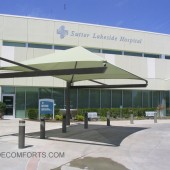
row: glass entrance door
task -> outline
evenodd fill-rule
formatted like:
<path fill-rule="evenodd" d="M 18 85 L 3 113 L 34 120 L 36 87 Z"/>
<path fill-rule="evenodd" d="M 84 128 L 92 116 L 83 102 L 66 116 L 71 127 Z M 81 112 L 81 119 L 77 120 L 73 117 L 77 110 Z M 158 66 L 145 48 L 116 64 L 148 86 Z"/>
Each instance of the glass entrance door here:
<path fill-rule="evenodd" d="M 6 104 L 6 110 L 4 114 L 4 117 L 14 117 L 15 113 L 14 115 L 15 110 L 15 106 L 14 103 L 15 99 L 15 95 L 5 95 L 5 93 L 2 97 L 3 102 Z"/>

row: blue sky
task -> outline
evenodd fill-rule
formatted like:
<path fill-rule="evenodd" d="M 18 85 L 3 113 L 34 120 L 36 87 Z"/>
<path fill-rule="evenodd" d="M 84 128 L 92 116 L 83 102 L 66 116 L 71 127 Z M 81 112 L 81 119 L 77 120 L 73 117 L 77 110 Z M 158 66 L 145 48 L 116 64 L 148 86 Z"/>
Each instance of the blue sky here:
<path fill-rule="evenodd" d="M 170 6 L 170 0 L 110 0 L 0 0 L 0 14 L 8 14 L 34 17 L 55 19 L 60 20 L 64 20 L 95 24 L 112 26 L 119 27 L 141 30 L 155 32 L 170 34 L 170 14 L 169 10 Z"/>

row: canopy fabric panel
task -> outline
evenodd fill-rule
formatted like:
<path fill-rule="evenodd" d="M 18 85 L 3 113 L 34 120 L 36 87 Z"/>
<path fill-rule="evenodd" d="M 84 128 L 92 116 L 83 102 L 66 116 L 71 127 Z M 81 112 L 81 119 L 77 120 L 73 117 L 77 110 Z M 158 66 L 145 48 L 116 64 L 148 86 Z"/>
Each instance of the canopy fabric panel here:
<path fill-rule="evenodd" d="M 27 65 L 40 70 L 50 70 L 68 69 L 72 69 L 75 67 L 75 63 L 78 62 L 77 68 L 83 68 L 94 67 L 103 66 L 104 59 L 101 57 L 79 46 L 79 47 L 72 48 L 67 50 L 57 51 L 54 53 L 43 56 L 38 57 L 21 62 L 22 64 Z M 17 66 L 13 64 L 12 64 L 7 67 L 2 67 L 1 69 L 7 70 L 24 71 L 31 71 L 28 69 L 24 68 L 20 66 Z"/>
<path fill-rule="evenodd" d="M 87 74 L 74 75 L 74 80 L 73 78 L 72 82 L 82 81 L 83 80 L 87 80 L 104 79 L 130 79 L 141 80 L 143 79 L 139 77 L 122 69 L 112 65 L 113 64 L 107 63 L 106 66 L 107 68 L 105 72 L 101 74 L 89 74 L 85 75 Z M 66 76 L 68 75 L 64 76 L 57 76 L 57 77 L 62 79 L 68 81 L 70 80 L 70 76 Z"/>
<path fill-rule="evenodd" d="M 63 75 L 63 74 L 52 75 L 56 77 L 71 83 L 87 80 L 93 81 L 103 79 L 111 80 L 114 79 L 125 79 L 142 80 L 146 82 L 144 79 L 127 71 L 109 63 L 103 58 L 87 50 L 82 47 L 76 47 L 66 50 L 62 51 L 58 51 L 54 53 L 47 55 L 35 58 L 21 62 L 22 65 L 15 65 L 16 64 L 11 64 L 7 67 L 1 67 L 0 69 L 3 70 L 9 70 L 25 72 L 33 72 L 33 74 L 36 69 L 39 71 L 45 71 L 60 70 L 64 72 L 67 69 L 76 70 L 84 68 L 86 69 L 95 68 L 100 68 L 105 67 L 106 69 L 105 71 L 101 73 L 97 73 L 87 74 L 85 72 L 82 74 L 75 74 L 75 72 L 72 74 L 67 74 Z M 23 65 L 28 66 L 30 67 L 26 67 L 21 66 Z M 28 68 L 34 68 L 32 70 Z"/>

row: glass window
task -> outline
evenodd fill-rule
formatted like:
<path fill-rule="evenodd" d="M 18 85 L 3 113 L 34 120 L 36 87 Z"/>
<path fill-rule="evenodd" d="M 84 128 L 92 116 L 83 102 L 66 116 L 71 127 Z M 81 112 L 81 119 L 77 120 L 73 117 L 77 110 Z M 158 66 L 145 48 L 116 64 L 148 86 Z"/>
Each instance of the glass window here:
<path fill-rule="evenodd" d="M 170 56 L 166 55 L 165 54 L 165 59 L 170 59 Z"/>
<path fill-rule="evenodd" d="M 122 51 L 114 50 L 104 50 L 103 48 L 102 53 L 109 54 L 113 54 L 122 55 Z"/>
<path fill-rule="evenodd" d="M 137 56 L 142 57 L 142 53 L 132 52 L 130 52 L 124 51 L 124 55 L 133 56 Z"/>
<path fill-rule="evenodd" d="M 166 107 L 170 107 L 169 98 L 169 91 L 165 91 L 161 93 L 164 93 L 162 95 L 162 99 L 163 97 L 166 101 Z"/>
<path fill-rule="evenodd" d="M 153 107 L 158 107 L 156 106 L 160 105 L 160 92 L 158 91 L 153 91 Z"/>
<path fill-rule="evenodd" d="M 26 47 L 26 43 L 17 42 L 3 41 L 3 46 L 8 46 L 21 47 Z"/>
<path fill-rule="evenodd" d="M 101 90 L 101 108 L 111 108 L 111 90 Z"/>
<path fill-rule="evenodd" d="M 170 116 L 170 92 L 168 91 L 167 90 L 165 96 L 166 94 L 166 108 L 167 108 L 166 112 L 166 116 Z"/>
<path fill-rule="evenodd" d="M 88 50 L 94 53 L 100 53 L 100 49 L 90 48 L 85 48 Z"/>
<path fill-rule="evenodd" d="M 5 94 L 15 94 L 15 88 L 13 87 L 7 86 L 3 86 L 2 89 L 2 93 Z"/>
<path fill-rule="evenodd" d="M 54 49 L 59 50 L 66 50 L 71 48 L 73 47 L 67 46 L 60 46 L 56 45 L 55 44 Z"/>
<path fill-rule="evenodd" d="M 140 107 L 142 107 L 142 91 L 135 91 L 137 90 L 133 91 L 132 92 L 133 106 L 134 107 L 138 108 L 137 107 L 139 108 Z"/>
<path fill-rule="evenodd" d="M 100 90 L 96 89 L 90 89 L 90 108 L 100 108 Z"/>
<path fill-rule="evenodd" d="M 52 97 L 52 89 L 50 88 L 39 88 L 39 99 L 43 99 L 47 98 L 51 99 Z"/>
<path fill-rule="evenodd" d="M 153 102 L 152 93 L 153 95 L 152 91 L 149 91 L 149 107 L 153 107 Z"/>
<path fill-rule="evenodd" d="M 56 105 L 55 108 L 59 108 L 63 109 L 64 107 L 64 88 L 54 88 L 53 91 L 53 98 L 55 102 Z"/>
<path fill-rule="evenodd" d="M 164 54 L 160 54 L 160 58 L 163 59 L 165 59 L 165 55 Z"/>
<path fill-rule="evenodd" d="M 162 115 L 166 116 L 169 115 L 169 111 L 168 113 L 169 109 L 166 108 L 169 108 L 169 92 L 167 91 L 160 91 L 161 100 L 160 103 L 163 107 L 161 112 L 161 116 Z"/>
<path fill-rule="evenodd" d="M 78 89 L 78 108 L 88 108 L 89 106 L 89 89 Z"/>
<path fill-rule="evenodd" d="M 121 105 L 122 107 L 122 90 L 112 90 L 112 108 L 120 108 Z"/>
<path fill-rule="evenodd" d="M 42 44 L 40 44 L 28 43 L 28 47 L 31 48 L 39 48 L 48 49 L 52 49 L 52 45 Z"/>
<path fill-rule="evenodd" d="M 160 55 L 156 54 L 150 54 L 144 53 L 144 57 L 155 58 L 160 58 Z"/>
<path fill-rule="evenodd" d="M 132 91 L 128 90 L 124 90 L 123 93 L 123 107 L 132 107 Z"/>
<path fill-rule="evenodd" d="M 77 89 L 71 89 L 70 92 L 70 108 L 74 108 L 73 109 L 77 108 Z"/>
<path fill-rule="evenodd" d="M 154 101 L 155 103 L 154 99 L 155 100 L 153 95 L 153 91 L 143 91 L 143 107 L 151 107 L 149 108 L 155 107 L 154 104 L 155 106 Z"/>
<path fill-rule="evenodd" d="M 26 108 L 25 103 L 25 88 L 21 87 L 16 87 L 16 118 L 25 118 L 26 117 L 25 106 Z"/>
<path fill-rule="evenodd" d="M 27 87 L 26 90 L 26 109 L 32 108 L 36 108 L 37 110 L 38 106 L 38 88 L 34 87 Z"/>
<path fill-rule="evenodd" d="M 143 91 L 143 107 L 145 108 L 149 107 L 149 92 L 147 91 Z"/>

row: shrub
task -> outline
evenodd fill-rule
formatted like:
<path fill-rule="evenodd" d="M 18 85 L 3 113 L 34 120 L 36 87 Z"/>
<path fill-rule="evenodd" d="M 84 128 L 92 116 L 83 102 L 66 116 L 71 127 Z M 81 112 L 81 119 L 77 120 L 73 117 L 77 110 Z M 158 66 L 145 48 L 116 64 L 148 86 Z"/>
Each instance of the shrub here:
<path fill-rule="evenodd" d="M 106 121 L 108 119 L 106 117 L 102 116 L 100 118 L 101 121 Z"/>
<path fill-rule="evenodd" d="M 145 111 L 155 111 L 156 108 L 122 108 L 120 111 L 120 108 L 85 108 L 81 109 L 78 109 L 77 114 L 75 117 L 75 119 L 79 121 L 83 121 L 84 119 L 84 113 L 87 112 L 97 112 L 101 119 L 101 120 L 105 121 L 107 114 L 108 110 L 110 113 L 110 117 L 115 119 L 120 117 L 121 114 L 122 116 L 122 118 L 128 119 L 130 116 L 130 114 L 134 114 L 134 118 L 135 116 L 137 119 L 141 119 L 145 117 Z M 38 109 L 29 109 L 28 112 L 28 118 L 31 119 L 37 119 L 38 117 Z M 62 117 L 62 113 L 59 109 L 55 109 L 55 119 L 58 120 L 62 120 L 61 117 Z M 52 114 L 51 114 L 42 115 L 46 118 L 48 118 L 52 117 Z M 57 114 L 57 119 L 56 117 Z"/>
<path fill-rule="evenodd" d="M 83 121 L 84 120 L 84 116 L 79 114 L 78 113 L 75 117 L 75 119 L 79 121 Z"/>
<path fill-rule="evenodd" d="M 38 119 L 38 109 L 29 109 L 28 112 L 28 118 L 30 119 L 34 119 L 34 120 Z"/>
<path fill-rule="evenodd" d="M 112 117 L 116 119 L 116 118 L 120 117 L 120 109 L 118 108 L 113 108 L 111 109 L 110 110 L 110 117 Z"/>
<path fill-rule="evenodd" d="M 55 115 L 55 119 L 57 120 L 61 120 L 60 121 L 63 119 L 62 115 L 57 115 L 59 114 Z"/>
<path fill-rule="evenodd" d="M 101 108 L 103 109 L 99 109 L 98 112 L 97 110 L 98 116 L 102 117 L 106 117 L 107 116 L 107 112 L 111 110 L 107 108 Z"/>
<path fill-rule="evenodd" d="M 54 116 L 51 114 L 42 114 L 41 116 L 45 118 L 46 119 L 50 119 Z"/>
<path fill-rule="evenodd" d="M 109 111 L 111 117 L 116 119 L 117 118 L 121 117 L 127 119 L 131 118 L 130 117 L 130 114 L 134 114 L 134 117 L 139 118 L 140 118 L 140 119 L 145 117 L 145 111 L 154 111 L 157 109 L 155 108 L 121 108 L 123 109 L 117 108 L 84 108 L 82 109 L 78 109 L 78 115 L 82 115 L 86 112 L 97 112 L 98 114 L 98 116 L 102 117 L 106 117 L 107 115 L 107 111 Z"/>
<path fill-rule="evenodd" d="M 0 118 L 2 118 L 2 116 L 3 116 L 6 109 L 6 104 L 2 102 L 0 102 Z"/>
<path fill-rule="evenodd" d="M 54 113 L 55 115 L 59 114 L 60 110 L 59 108 L 55 108 Z"/>

